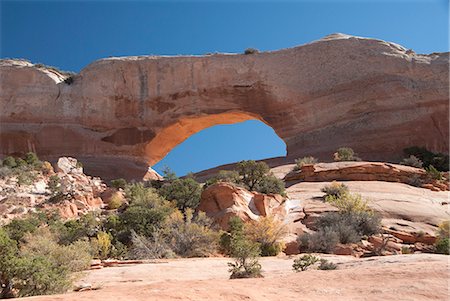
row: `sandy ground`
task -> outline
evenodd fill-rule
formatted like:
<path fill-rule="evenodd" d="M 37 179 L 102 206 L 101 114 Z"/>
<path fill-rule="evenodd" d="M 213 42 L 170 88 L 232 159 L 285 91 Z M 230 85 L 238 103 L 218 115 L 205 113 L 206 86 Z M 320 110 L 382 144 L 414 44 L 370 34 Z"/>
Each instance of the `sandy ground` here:
<path fill-rule="evenodd" d="M 70 293 L 64 295 L 44 296 L 25 298 L 31 300 L 157 300 L 165 301 L 172 300 L 256 300 L 260 301 L 271 300 L 295 301 L 304 300 L 418 300 L 450 300 L 449 277 L 450 256 L 429 254 L 415 254 L 357 259 L 349 256 L 319 255 L 338 264 L 339 269 L 331 271 L 310 270 L 297 273 L 293 272 L 291 266 L 294 258 L 287 257 L 277 258 L 273 257 L 261 259 L 264 277 L 259 279 L 249 279 L 229 280 L 227 269 L 228 258 L 183 259 L 154 263 L 107 268 L 87 272 L 80 281 L 100 287 L 100 290 Z"/>

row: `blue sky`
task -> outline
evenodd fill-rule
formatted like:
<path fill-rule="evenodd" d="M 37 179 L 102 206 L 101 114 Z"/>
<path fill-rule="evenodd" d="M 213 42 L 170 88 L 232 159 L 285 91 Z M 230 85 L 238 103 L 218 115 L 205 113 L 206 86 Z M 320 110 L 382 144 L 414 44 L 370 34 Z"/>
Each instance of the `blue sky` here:
<path fill-rule="evenodd" d="M 147 1 L 7 1 L 1 0 L 0 57 L 26 58 L 34 62 L 55 66 L 63 70 L 78 71 L 94 60 L 110 56 L 161 54 L 167 55 L 188 54 L 202 54 L 210 52 L 242 52 L 245 48 L 252 47 L 262 50 L 273 50 L 300 45 L 336 32 L 382 39 L 395 42 L 420 53 L 443 52 L 449 50 L 448 29 L 449 8 L 447 0 L 337 1 L 243 1 L 239 2 L 221 1 L 167 1 L 163 2 Z M 244 159 L 261 159 L 285 154 L 285 145 L 270 128 L 257 121 L 248 121 L 240 124 L 216 126 L 205 130 L 193 136 L 177 147 L 162 161 L 155 166 L 158 171 L 165 165 L 170 166 L 178 175 Z"/>

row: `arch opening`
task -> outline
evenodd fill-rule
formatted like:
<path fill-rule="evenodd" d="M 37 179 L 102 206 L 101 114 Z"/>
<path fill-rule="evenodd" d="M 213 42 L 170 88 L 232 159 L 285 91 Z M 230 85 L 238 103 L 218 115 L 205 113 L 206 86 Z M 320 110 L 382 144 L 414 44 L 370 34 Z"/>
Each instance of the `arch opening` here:
<path fill-rule="evenodd" d="M 145 152 L 149 165 L 157 171 L 161 172 L 164 166 L 169 166 L 179 175 L 183 175 L 189 172 L 195 172 L 225 164 L 249 159 L 256 160 L 282 156 L 286 156 L 286 144 L 262 118 L 256 115 L 239 111 L 180 119 L 157 134 L 146 146 Z"/>

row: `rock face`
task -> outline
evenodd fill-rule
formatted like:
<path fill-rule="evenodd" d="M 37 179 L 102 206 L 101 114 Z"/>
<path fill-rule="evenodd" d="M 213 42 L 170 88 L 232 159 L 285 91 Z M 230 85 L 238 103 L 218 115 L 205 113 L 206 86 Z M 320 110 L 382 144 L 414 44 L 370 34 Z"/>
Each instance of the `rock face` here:
<path fill-rule="evenodd" d="M 336 162 L 334 163 L 322 163 L 305 165 L 298 171 L 292 171 L 285 176 L 283 180 L 292 182 L 297 181 L 317 182 L 338 181 L 375 181 L 398 182 L 408 184 L 412 184 L 413 181 L 419 181 L 422 183 L 426 183 L 425 188 L 436 190 L 449 190 L 448 186 L 441 183 L 437 183 L 431 182 L 425 170 L 403 165 L 378 162 Z"/>
<path fill-rule="evenodd" d="M 237 187 L 228 183 L 217 183 L 204 190 L 201 196 L 201 200 L 197 210 L 205 212 L 211 218 L 224 230 L 228 230 L 228 222 L 231 217 L 235 216 L 240 218 L 244 221 L 256 220 L 261 216 L 276 216 L 283 219 L 286 214 L 286 208 L 284 202 L 284 198 L 279 195 L 267 195 L 256 192 L 250 192 L 243 188 Z"/>
<path fill-rule="evenodd" d="M 271 126 L 287 146 L 287 161 L 310 153 L 320 158 L 329 158 L 338 146 L 349 146 L 367 160 L 399 160 L 403 148 L 414 145 L 424 146 L 433 151 L 448 152 L 449 138 L 449 56 L 445 53 L 420 55 L 393 43 L 339 34 L 335 34 L 305 45 L 284 50 L 247 55 L 222 54 L 202 56 L 157 57 L 151 56 L 102 59 L 91 64 L 68 80 L 66 75 L 22 61 L 4 59 L 0 64 L 0 156 L 35 151 L 41 157 L 54 160 L 62 155 L 76 157 L 83 163 L 86 172 L 106 178 L 142 178 L 150 166 L 162 159 L 172 148 L 200 130 L 218 124 L 234 123 L 251 119 L 258 119 Z"/>

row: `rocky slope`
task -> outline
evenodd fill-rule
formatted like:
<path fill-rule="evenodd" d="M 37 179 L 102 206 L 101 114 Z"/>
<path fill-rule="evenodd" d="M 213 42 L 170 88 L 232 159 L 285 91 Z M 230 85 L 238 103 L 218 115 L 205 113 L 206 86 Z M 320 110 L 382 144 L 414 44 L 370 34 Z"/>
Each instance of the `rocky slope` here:
<path fill-rule="evenodd" d="M 56 210 L 63 219 L 76 218 L 90 211 L 102 209 L 105 205 L 100 195 L 105 191 L 106 186 L 100 178 L 94 178 L 87 176 L 83 173 L 83 168 L 78 165 L 76 159 L 72 158 L 63 157 L 58 160 L 55 170 L 50 165 L 44 173 L 42 170 L 26 171 L 25 173 L 33 177 L 29 183 L 21 184 L 19 179 L 20 175 L 13 174 L 5 177 L 0 177 L 0 225 L 6 223 L 11 220 L 25 215 L 30 212 L 34 212 L 38 209 L 46 211 L 51 211 Z M 52 182 L 55 188 L 51 190 Z"/>
<path fill-rule="evenodd" d="M 349 146 L 366 159 L 399 160 L 403 148 L 415 145 L 424 146 L 433 151 L 448 152 L 449 138 L 449 57 L 447 53 L 417 54 L 394 43 L 339 34 L 335 34 L 311 43 L 284 50 L 246 55 L 223 54 L 199 56 L 157 57 L 151 56 L 102 59 L 92 63 L 76 75 L 69 77 L 52 69 L 17 60 L 1 60 L 0 65 L 0 156 L 34 151 L 43 159 L 54 160 L 63 155 L 74 156 L 83 162 L 88 173 L 107 179 L 122 177 L 142 179 L 148 167 L 163 158 L 171 149 L 194 133 L 216 124 L 234 123 L 250 119 L 258 119 L 271 126 L 287 146 L 287 161 L 311 153 L 320 158 L 329 158 L 338 146 Z"/>

